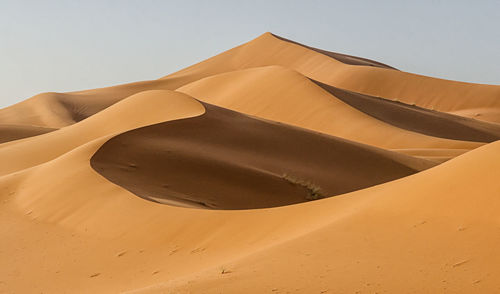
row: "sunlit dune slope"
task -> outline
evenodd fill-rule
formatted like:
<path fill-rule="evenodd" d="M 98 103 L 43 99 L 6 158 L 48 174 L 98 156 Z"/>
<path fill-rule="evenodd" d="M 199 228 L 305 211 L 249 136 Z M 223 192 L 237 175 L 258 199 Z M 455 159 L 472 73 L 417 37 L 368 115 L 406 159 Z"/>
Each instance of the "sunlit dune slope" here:
<path fill-rule="evenodd" d="M 189 209 L 160 204 L 144 200 L 111 183 L 92 169 L 89 162 L 93 155 L 111 136 L 97 139 L 79 147 L 53 160 L 29 169 L 0 178 L 0 210 L 0 232 L 4 238 L 0 246 L 0 258 L 5 266 L 0 268 L 0 276 L 8 278 L 8 283 L 0 283 L 0 290 L 7 291 L 35 292 L 41 290 L 51 292 L 103 293 L 108 292 L 118 292 L 139 288 L 215 266 L 223 260 L 231 260 L 306 232 L 332 217 L 331 212 L 305 209 L 298 205 L 272 209 L 222 211 L 212 210 Z M 43 269 L 37 266 L 25 267 L 27 261 L 33 265 L 43 264 Z M 12 275 L 12 273 L 23 270 L 23 275 Z M 47 259 L 47 255 L 57 257 Z M 34 283 L 25 283 L 27 279 Z"/>
<path fill-rule="evenodd" d="M 500 139 L 500 125 L 476 120 L 446 113 L 429 110 L 415 106 L 357 93 L 337 88 L 319 82 L 315 82 L 320 86 L 344 102 L 361 111 L 380 120 L 388 123 L 400 128 L 432 136 L 460 140 L 483 142 L 491 142 Z"/>
<path fill-rule="evenodd" d="M 306 48 L 320 53 L 333 58 L 343 63 L 353 65 L 371 66 L 389 69 L 397 70 L 390 66 L 377 61 L 372 60 L 360 57 L 348 55 L 340 53 L 327 51 L 325 50 L 312 47 L 284 38 L 274 34 L 270 34 L 275 38 L 295 44 L 302 46 Z"/>
<path fill-rule="evenodd" d="M 303 46 L 282 40 L 269 33 L 265 33 L 254 40 L 163 78 L 168 79 L 172 78 L 199 79 L 207 76 L 240 69 L 270 65 L 280 65 L 297 71 L 310 78 L 339 88 L 374 96 L 390 99 L 397 99 L 408 104 L 414 103 L 418 106 L 445 112 L 472 109 L 482 110 L 476 118 L 487 118 L 496 122 L 500 121 L 500 86 L 468 83 L 452 81 L 423 76 L 395 70 L 371 66 L 349 65 Z"/>
<path fill-rule="evenodd" d="M 407 130 L 399 127 L 411 124 L 424 127 L 426 122 L 421 121 L 419 117 L 408 117 L 404 114 L 391 120 L 387 123 L 374 116 L 361 111 L 370 109 L 383 114 L 385 118 L 391 118 L 391 104 L 382 102 L 375 105 L 365 104 L 363 100 L 360 106 L 368 106 L 357 109 L 346 103 L 297 72 L 278 66 L 270 66 L 226 73 L 205 78 L 176 89 L 203 101 L 245 113 L 309 129 L 363 143 L 383 148 L 394 149 L 469 149 L 477 148 L 482 143 L 465 142 L 434 137 Z M 446 114 L 433 114 L 436 120 Z M 431 125 L 430 128 L 439 129 L 438 125 Z M 458 129 L 463 128 L 459 123 L 455 123 Z"/>
<path fill-rule="evenodd" d="M 81 145 L 100 137 L 119 133 L 135 128 L 176 118 L 187 117 L 205 112 L 203 106 L 193 98 L 181 93 L 164 90 L 155 90 L 140 93 L 130 97 L 90 118 L 67 127 L 49 133 L 4 144 L 0 144 L 0 175 L 4 175 L 40 164 L 53 159 Z"/>
<path fill-rule="evenodd" d="M 323 293 L 385 293 L 496 293 L 500 287 L 496 278 L 500 270 L 496 265 L 500 262 L 500 252 L 498 248 L 490 245 L 500 242 L 498 215 L 500 204 L 498 193 L 500 186 L 495 174 L 488 171 L 500 170 L 500 142 L 496 142 L 459 157 L 439 166 L 409 177 L 371 188 L 311 203 L 304 204 L 300 207 L 311 211 L 329 210 L 333 216 L 321 226 L 298 237 L 230 262 L 222 261 L 219 266 L 166 283 L 151 286 L 131 293 L 160 293 L 165 290 L 181 293 L 218 293 L 222 292 L 255 293 L 276 292 Z M 221 268 L 228 272 L 222 275 Z"/>
<path fill-rule="evenodd" d="M 498 208 L 496 192 L 500 188 L 494 174 L 486 171 L 500 169 L 499 143 L 493 143 L 424 172 L 382 185 L 336 197 L 295 205 L 270 209 L 231 211 L 218 211 L 180 208 L 145 201 L 112 184 L 92 170 L 89 163 L 90 158 L 108 138 L 102 138 L 78 148 L 55 160 L 23 172 L 0 178 L 2 194 L 0 231 L 5 237 L 0 246 L 0 256 L 6 266 L 0 269 L 4 278 L 13 270 L 23 270 L 23 276 L 10 276 L 9 283 L 0 285 L 5 290 L 14 289 L 32 292 L 38 289 L 54 292 L 70 291 L 117 292 L 138 289 L 152 293 L 168 290 L 203 292 L 226 291 L 244 293 L 297 289 L 305 293 L 330 289 L 352 292 L 368 288 L 372 291 L 403 292 L 407 290 L 438 292 L 445 287 L 459 293 L 495 292 L 497 269 L 493 265 L 499 256 L 492 244 L 498 242 L 496 215 Z M 37 267 L 23 267 L 23 260 L 45 265 L 43 272 Z M 46 259 L 46 254 L 72 257 Z M 76 282 L 83 290 L 73 289 Z M 25 283 L 25 278 L 38 283 Z M 15 251 L 14 246 L 26 250 Z M 36 254 L 43 248 L 45 254 Z"/>

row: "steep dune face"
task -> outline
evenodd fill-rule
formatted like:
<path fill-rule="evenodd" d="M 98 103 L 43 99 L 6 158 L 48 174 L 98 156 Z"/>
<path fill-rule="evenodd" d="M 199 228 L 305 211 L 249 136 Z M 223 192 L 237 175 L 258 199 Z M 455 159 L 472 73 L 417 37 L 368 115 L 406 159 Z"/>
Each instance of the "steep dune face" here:
<path fill-rule="evenodd" d="M 377 61 L 372 60 L 360 57 L 354 56 L 333 52 L 328 51 L 312 47 L 278 36 L 274 34 L 270 34 L 275 38 L 295 44 L 331 57 L 345 64 L 354 65 L 371 66 L 389 69 L 397 70 L 390 66 Z"/>
<path fill-rule="evenodd" d="M 409 175 L 433 165 L 429 162 L 331 137 L 267 121 L 258 120 L 238 113 L 206 104 L 207 111 L 204 115 L 189 119 L 172 121 L 126 132 L 106 142 L 92 158 L 91 163 L 94 169 L 111 181 L 144 198 L 168 204 L 217 209 L 247 209 L 280 206 L 308 201 L 353 191 Z"/>

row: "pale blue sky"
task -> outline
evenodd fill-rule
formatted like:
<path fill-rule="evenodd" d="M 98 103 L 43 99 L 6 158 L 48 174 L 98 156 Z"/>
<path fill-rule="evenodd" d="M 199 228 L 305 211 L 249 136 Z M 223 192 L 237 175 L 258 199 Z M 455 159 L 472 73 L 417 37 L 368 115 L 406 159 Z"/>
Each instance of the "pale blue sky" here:
<path fill-rule="evenodd" d="M 270 0 L 256 1 L 190 1 L 186 0 L 174 1 L 107 1 L 103 0 L 45 1 L 0 0 L 0 108 L 12 104 L 41 92 L 80 90 L 160 77 L 250 40 L 264 32 L 269 31 L 287 38 L 319 48 L 374 59 L 409 72 L 462 81 L 496 84 L 500 84 L 500 0 L 464 1 L 353 1 L 274 1 Z"/>

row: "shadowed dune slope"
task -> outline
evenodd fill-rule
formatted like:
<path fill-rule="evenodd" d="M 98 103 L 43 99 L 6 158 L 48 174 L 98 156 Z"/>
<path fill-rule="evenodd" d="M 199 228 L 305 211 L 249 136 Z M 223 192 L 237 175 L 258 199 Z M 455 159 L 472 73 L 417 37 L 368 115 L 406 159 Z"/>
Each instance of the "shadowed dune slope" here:
<path fill-rule="evenodd" d="M 280 65 L 297 71 L 310 78 L 342 89 L 393 100 L 397 99 L 408 104 L 414 103 L 419 106 L 444 112 L 461 111 L 476 109 L 477 118 L 495 121 L 500 121 L 500 86 L 468 83 L 447 80 L 423 76 L 396 70 L 371 66 L 360 66 L 346 64 L 335 59 L 302 46 L 277 38 L 270 33 L 266 33 L 251 41 L 194 65 L 164 77 L 163 79 L 179 78 L 196 80 L 207 76 L 240 69 L 273 65 Z"/>
<path fill-rule="evenodd" d="M 165 203 L 219 209 L 243 209 L 281 206 L 349 192 L 403 177 L 432 166 L 430 162 L 305 130 L 249 117 L 245 115 L 211 105 L 205 104 L 206 113 L 198 117 L 167 122 L 130 131 L 114 137 L 104 144 L 91 159 L 92 167 L 111 181 L 146 199 Z"/>
<path fill-rule="evenodd" d="M 398 70 L 393 67 L 376 61 L 364 58 L 349 55 L 333 52 L 328 51 L 312 47 L 284 38 L 274 34 L 271 35 L 278 39 L 292 43 L 315 51 L 333 58 L 346 64 L 353 65 L 373 66 L 377 67 Z"/>
<path fill-rule="evenodd" d="M 420 133 L 432 136 L 458 140 L 482 142 L 491 142 L 500 139 L 500 125 L 498 124 L 479 121 L 473 119 L 436 111 L 430 110 L 416 106 L 353 92 L 333 87 L 320 82 L 314 81 L 318 85 L 346 103 L 359 110 L 380 120 L 401 128 Z"/>
<path fill-rule="evenodd" d="M 57 129 L 33 126 L 23 125 L 0 125 L 0 143 L 3 143 L 20 139 L 35 136 L 53 131 Z"/>
<path fill-rule="evenodd" d="M 0 257 L 2 261 L 0 290 L 5 292 L 108 293 L 136 290 L 140 293 L 221 293 L 258 293 L 271 291 L 313 293 L 327 290 L 350 293 L 364 289 L 368 292 L 413 292 L 440 293 L 445 287 L 454 293 L 496 293 L 499 259 L 498 248 L 490 245 L 500 242 L 498 231 L 499 185 L 496 174 L 489 171 L 500 169 L 500 142 L 490 144 L 436 167 L 405 178 L 345 195 L 294 205 L 269 209 L 229 211 L 187 209 L 145 201 L 112 184 L 92 170 L 88 163 L 91 156 L 107 138 L 101 138 L 36 168 L 0 178 L 0 229 L 4 242 L 0 243 Z"/>
<path fill-rule="evenodd" d="M 414 155 L 426 156 L 428 149 L 449 150 L 448 155 L 453 158 L 456 154 L 453 149 L 470 150 L 482 145 L 482 143 L 444 139 L 406 130 L 378 119 L 355 108 L 346 103 L 297 72 L 280 66 L 266 66 L 225 73 L 205 78 L 186 85 L 176 90 L 187 94 L 205 102 L 263 118 L 281 122 L 362 143 L 388 149 L 414 149 Z M 400 125 L 410 118 L 398 117 L 394 121 Z M 381 103 L 382 111 L 390 112 L 383 107 L 392 105 Z M 419 125 L 419 120 L 413 123 Z M 424 151 L 419 154 L 419 150 Z"/>

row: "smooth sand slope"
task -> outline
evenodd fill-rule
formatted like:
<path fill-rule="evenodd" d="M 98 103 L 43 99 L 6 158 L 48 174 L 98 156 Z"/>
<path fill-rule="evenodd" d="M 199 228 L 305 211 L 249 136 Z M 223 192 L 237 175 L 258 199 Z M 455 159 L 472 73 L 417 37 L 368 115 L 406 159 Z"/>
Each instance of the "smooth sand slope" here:
<path fill-rule="evenodd" d="M 51 128 L 47 128 L 34 126 L 20 125 L 0 125 L 0 144 L 3 143 L 20 139 L 35 136 L 53 131 L 56 129 Z"/>
<path fill-rule="evenodd" d="M 392 69 L 397 70 L 390 66 L 377 61 L 372 60 L 360 57 L 348 55 L 340 53 L 328 51 L 308 46 L 279 36 L 274 34 L 270 34 L 275 38 L 295 44 L 299 45 L 306 48 L 323 54 L 333 58 L 343 63 L 353 65 L 373 66 L 383 68 Z"/>
<path fill-rule="evenodd" d="M 37 126 L 53 128 L 59 128 L 70 125 L 83 120 L 124 99 L 132 95 L 143 91 L 152 90 L 172 90 L 182 85 L 182 81 L 174 78 L 165 80 L 144 81 L 103 88 L 65 93 L 43 93 L 11 106 L 0 110 L 0 124 L 32 125 Z"/>
<path fill-rule="evenodd" d="M 271 209 L 222 211 L 179 208 L 143 200 L 114 185 L 93 171 L 89 163 L 90 158 L 107 139 L 103 138 L 83 146 L 55 160 L 26 171 L 1 178 L 2 200 L 0 231 L 5 238 L 0 247 L 1 258 L 6 266 L 1 268 L 2 290 L 28 292 L 117 292 L 146 288 L 146 293 L 167 291 L 212 293 L 228 292 L 251 293 L 277 290 L 308 293 L 328 290 L 342 292 L 368 291 L 407 292 L 442 292 L 445 288 L 454 293 L 494 293 L 498 288 L 495 277 L 498 273 L 499 256 L 493 244 L 499 241 L 497 215 L 499 185 L 495 175 L 487 171 L 500 169 L 499 143 L 493 143 L 424 172 L 368 189 L 322 200 Z M 36 266 L 25 267 L 26 262 Z"/>
<path fill-rule="evenodd" d="M 5 144 L 0 144 L 0 161 L 4 164 L 0 165 L 0 175 L 4 175 L 25 169 L 51 160 L 77 147 L 100 137 L 120 133 L 135 128 L 185 116 L 193 112 L 193 108 L 198 110 L 200 114 L 204 112 L 203 106 L 191 97 L 181 93 L 165 90 L 153 90 L 139 93 L 128 98 L 98 114 L 76 124 L 42 135 L 12 142 Z"/>
<path fill-rule="evenodd" d="M 91 160 L 92 167 L 109 180 L 146 199 L 169 204 L 216 209 L 248 209 L 280 206 L 308 201 L 345 193 L 404 177 L 434 165 L 430 162 L 396 153 L 272 122 L 255 119 L 242 114 L 214 106 L 205 104 L 206 111 L 203 115 L 188 119 L 171 121 L 126 132 L 111 139 L 98 150 Z M 193 179 L 198 183 L 193 186 Z"/>
<path fill-rule="evenodd" d="M 427 157 L 429 149 L 436 150 L 443 156 L 450 158 L 457 155 L 456 150 L 469 150 L 479 147 L 481 143 L 467 142 L 440 138 L 418 133 L 417 130 L 426 129 L 434 130 L 445 129 L 440 125 L 433 124 L 441 118 L 449 115 L 442 113 L 433 112 L 428 115 L 407 116 L 406 112 L 402 115 L 394 116 L 402 107 L 394 111 L 391 103 L 378 103 L 370 105 L 366 99 L 355 106 L 367 106 L 357 109 L 348 104 L 352 99 L 341 100 L 345 96 L 337 97 L 295 71 L 279 66 L 266 66 L 221 74 L 199 80 L 177 89 L 194 97 L 206 102 L 263 118 L 277 121 L 367 144 L 383 148 L 398 150 L 402 149 L 413 151 L 412 155 Z M 461 119 L 455 119 L 455 123 L 451 121 L 451 128 L 462 129 Z M 431 124 L 426 121 L 421 120 L 422 116 L 431 118 Z M 411 126 L 416 131 L 410 131 L 400 127 Z M 380 120 L 377 114 L 381 114 L 387 122 Z M 367 114 L 362 111 L 371 110 Z M 450 121 L 443 118 L 442 121 Z M 424 111 L 419 110 L 419 114 Z"/>
<path fill-rule="evenodd" d="M 455 111 L 460 114 L 473 115 L 477 118 L 500 122 L 500 86 L 467 83 L 438 79 L 395 70 L 371 66 L 349 65 L 303 46 L 282 40 L 269 33 L 266 33 L 251 41 L 197 64 L 165 77 L 163 79 L 180 78 L 185 79 L 194 77 L 198 79 L 202 77 L 240 69 L 270 65 L 279 65 L 295 70 L 312 79 L 343 89 L 393 100 L 397 99 L 408 104 L 415 104 L 421 107 L 447 112 Z"/>
<path fill-rule="evenodd" d="M 60 135 L 56 138 L 39 136 L 0 145 L 4 147 L 16 145 L 24 146 L 19 156 L 17 148 L 6 149 L 4 155 L 9 164 L 1 164 L 2 168 L 17 171 L 0 177 L 0 219 L 0 234 L 5 238 L 0 252 L 3 265 L 0 271 L 0 292 L 29 293 L 50 292 L 54 293 L 69 292 L 89 293 L 93 287 L 84 283 L 90 277 L 85 274 L 78 279 L 78 272 L 84 273 L 106 259 L 102 257 L 102 250 L 107 251 L 110 246 L 100 243 L 114 234 L 99 234 L 92 230 L 106 227 L 107 220 L 102 219 L 93 225 L 90 234 L 82 233 L 91 227 L 75 228 L 90 220 L 89 215 L 97 215 L 99 210 L 105 207 L 102 197 L 112 200 L 123 191 L 90 170 L 89 158 L 95 151 L 92 147 L 105 142 L 115 134 L 145 125 L 200 115 L 205 112 L 204 107 L 194 99 L 186 95 L 170 91 L 147 91 L 131 97 L 87 120 L 57 131 Z M 119 200 L 107 208 L 116 209 L 119 205 Z M 74 226 L 69 230 L 63 228 L 69 221 Z M 68 273 L 61 275 L 63 267 Z M 103 292 L 116 291 L 110 288 Z M 84 263 L 74 262 L 81 259 Z M 35 265 L 29 270 L 29 264 Z M 39 150 L 47 150 L 41 154 Z M 115 209 L 109 216 L 117 212 Z"/>
<path fill-rule="evenodd" d="M 161 79 L 68 93 L 43 93 L 0 111 L 0 293 L 499 293 L 500 235 L 499 155 L 500 87 L 442 80 L 403 72 L 376 61 L 317 49 L 265 33 L 256 39 Z"/>
<path fill-rule="evenodd" d="M 316 83 L 339 99 L 361 111 L 378 119 L 403 129 L 412 131 L 432 136 L 458 140 L 485 142 L 492 142 L 500 139 L 500 125 L 476 120 L 440 112 L 430 110 L 416 106 L 353 92 L 337 88 L 318 82 Z"/>

